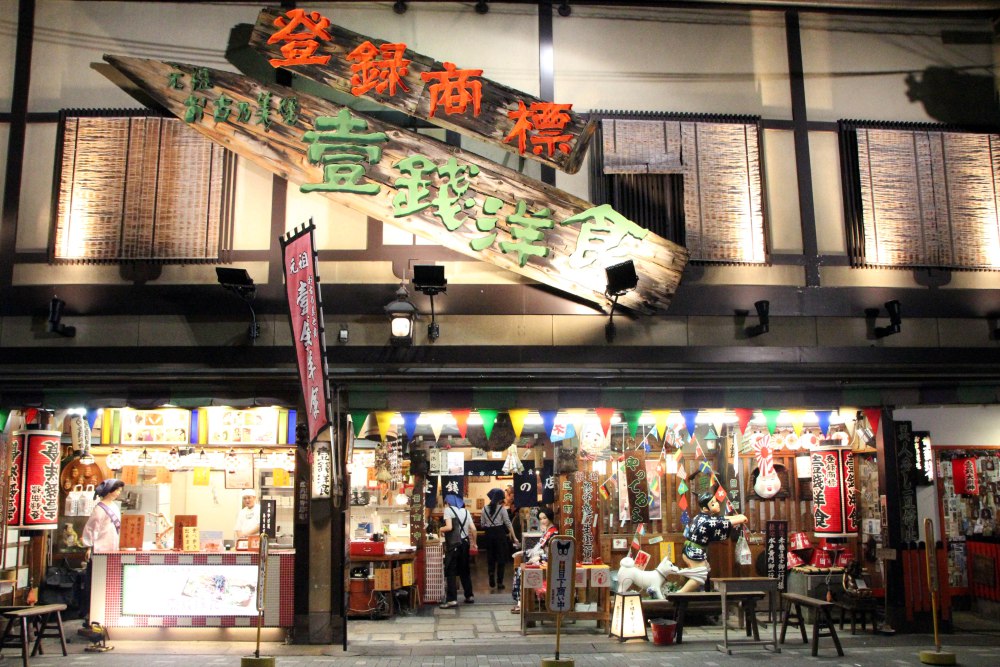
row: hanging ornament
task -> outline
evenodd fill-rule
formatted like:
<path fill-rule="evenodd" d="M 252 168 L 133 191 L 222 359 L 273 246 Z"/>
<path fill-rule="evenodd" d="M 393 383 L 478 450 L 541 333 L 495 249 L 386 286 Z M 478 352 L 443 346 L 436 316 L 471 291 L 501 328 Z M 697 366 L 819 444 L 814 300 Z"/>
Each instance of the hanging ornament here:
<path fill-rule="evenodd" d="M 781 488 L 780 479 L 775 471 L 770 444 L 771 440 L 770 436 L 764 436 L 753 441 L 759 475 L 754 483 L 754 491 L 759 497 L 767 499 L 774 497 Z"/>
<path fill-rule="evenodd" d="M 106 462 L 109 469 L 113 471 L 121 470 L 123 463 L 123 458 L 121 450 L 115 447 L 107 457 Z"/>
<path fill-rule="evenodd" d="M 508 449 L 505 461 L 502 467 L 504 474 L 510 475 L 523 473 L 524 469 L 523 463 L 521 461 L 518 457 L 516 443 L 513 443 Z"/>
<path fill-rule="evenodd" d="M 180 464 L 180 458 L 178 449 L 175 447 L 170 450 L 166 462 L 166 468 L 170 471 L 176 471 Z"/>

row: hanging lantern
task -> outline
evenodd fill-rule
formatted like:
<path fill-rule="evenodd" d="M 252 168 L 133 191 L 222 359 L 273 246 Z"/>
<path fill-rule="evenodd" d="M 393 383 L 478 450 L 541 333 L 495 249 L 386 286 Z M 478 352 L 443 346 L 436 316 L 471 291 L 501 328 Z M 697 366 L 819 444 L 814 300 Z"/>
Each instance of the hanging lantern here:
<path fill-rule="evenodd" d="M 180 458 L 178 450 L 175 446 L 174 448 L 171 448 L 166 460 L 166 468 L 170 471 L 176 471 L 180 465 Z"/>
<path fill-rule="evenodd" d="M 236 453 L 234 449 L 230 448 L 227 453 L 225 457 L 225 467 L 226 471 L 232 474 L 236 472 L 238 463 Z"/>
<path fill-rule="evenodd" d="M 109 469 L 113 471 L 120 471 L 123 465 L 123 456 L 121 450 L 115 447 L 107 457 L 106 462 Z"/>
<path fill-rule="evenodd" d="M 61 431 L 14 431 L 11 436 L 11 487 L 7 512 L 8 526 L 12 528 L 35 529 L 56 529 L 59 510 L 58 500 L 61 453 Z"/>

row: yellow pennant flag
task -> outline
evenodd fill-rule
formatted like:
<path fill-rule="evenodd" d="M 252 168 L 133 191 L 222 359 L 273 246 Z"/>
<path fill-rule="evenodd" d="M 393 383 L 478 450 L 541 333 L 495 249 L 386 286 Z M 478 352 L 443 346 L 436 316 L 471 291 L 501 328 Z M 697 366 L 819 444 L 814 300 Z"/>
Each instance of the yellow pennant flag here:
<path fill-rule="evenodd" d="M 391 421 L 396 412 L 388 411 L 378 411 L 376 414 L 376 419 L 380 437 L 384 442 L 390 434 Z"/>
<path fill-rule="evenodd" d="M 667 424 L 671 411 L 669 410 L 653 410 L 651 412 L 654 418 L 657 436 L 661 441 L 665 440 L 667 432 Z"/>
<path fill-rule="evenodd" d="M 529 412 L 527 409 L 512 409 L 508 411 L 511 421 L 515 436 L 515 439 L 520 438 L 523 428 L 525 420 Z"/>
<path fill-rule="evenodd" d="M 586 409 L 573 408 L 575 409 L 567 409 L 562 411 L 564 413 L 568 422 L 573 425 L 576 434 L 579 437 L 582 432 L 582 425 L 587 413 Z"/>
<path fill-rule="evenodd" d="M 793 429 L 796 436 L 801 436 L 802 434 L 804 419 L 806 411 L 802 410 L 789 410 L 788 413 L 791 417 Z"/>
<path fill-rule="evenodd" d="M 440 438 L 444 423 L 447 418 L 447 414 L 443 412 L 433 412 L 427 413 L 427 417 L 432 430 L 432 432 L 435 441 L 439 440 Z"/>

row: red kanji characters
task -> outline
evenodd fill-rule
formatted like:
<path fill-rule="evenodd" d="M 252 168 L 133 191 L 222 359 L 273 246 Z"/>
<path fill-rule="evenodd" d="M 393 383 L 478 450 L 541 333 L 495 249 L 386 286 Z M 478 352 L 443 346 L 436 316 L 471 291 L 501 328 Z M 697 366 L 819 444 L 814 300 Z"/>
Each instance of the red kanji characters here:
<path fill-rule="evenodd" d="M 379 93 L 385 93 L 387 88 L 390 96 L 395 95 L 397 86 L 401 87 L 404 91 L 409 92 L 403 81 L 408 72 L 408 66 L 411 61 L 402 57 L 407 46 L 403 43 L 383 44 L 378 49 L 369 41 L 365 41 L 345 57 L 349 61 L 356 61 L 357 64 L 352 65 L 351 92 L 357 96 L 367 93 L 373 89 Z M 377 59 L 380 54 L 382 59 Z"/>
<path fill-rule="evenodd" d="M 433 117 L 440 105 L 447 115 L 465 112 L 469 103 L 473 104 L 474 116 L 479 116 L 481 101 L 481 83 L 477 81 L 469 81 L 468 77 L 479 77 L 484 70 L 458 70 L 454 63 L 444 62 L 445 72 L 427 72 L 421 73 L 421 77 L 425 82 L 437 81 L 428 87 L 431 98 L 431 107 L 429 115 Z"/>
<path fill-rule="evenodd" d="M 561 133 L 571 119 L 567 112 L 572 108 L 572 104 L 558 104 L 546 102 L 534 102 L 527 108 L 522 100 L 518 100 L 518 109 L 507 113 L 516 122 L 510 133 L 503 141 L 508 144 L 517 137 L 519 153 L 524 154 L 528 138 L 533 145 L 532 152 L 537 155 L 545 151 L 548 156 L 552 157 L 557 149 L 568 154 L 570 151 L 569 142 L 573 139 L 573 135 Z"/>
<path fill-rule="evenodd" d="M 315 53 L 319 45 L 318 39 L 329 41 L 331 36 L 325 31 L 330 25 L 329 20 L 316 12 L 307 13 L 302 9 L 293 9 L 286 12 L 285 17 L 275 18 L 274 25 L 280 29 L 268 38 L 268 44 L 284 41 L 280 49 L 285 59 L 273 58 L 269 61 L 273 67 L 316 64 L 326 64 L 330 59 L 330 55 L 316 57 Z M 299 28 L 303 29 L 298 32 L 293 32 Z"/>

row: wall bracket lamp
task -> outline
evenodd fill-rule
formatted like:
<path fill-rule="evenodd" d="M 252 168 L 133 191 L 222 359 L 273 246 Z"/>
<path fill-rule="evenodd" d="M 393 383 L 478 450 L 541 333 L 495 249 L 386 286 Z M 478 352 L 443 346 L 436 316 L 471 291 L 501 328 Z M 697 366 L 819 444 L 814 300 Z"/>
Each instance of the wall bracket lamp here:
<path fill-rule="evenodd" d="M 226 289 L 235 293 L 243 300 L 250 312 L 251 322 L 248 332 L 249 341 L 252 345 L 260 334 L 260 329 L 252 303 L 256 293 L 256 287 L 252 278 L 245 268 L 216 267 L 217 278 L 219 283 Z"/>
<path fill-rule="evenodd" d="M 486 0 L 477 0 L 475 5 L 475 9 L 476 13 L 483 15 L 489 13 L 489 6 Z"/>
<path fill-rule="evenodd" d="M 62 314 L 66 303 L 55 295 L 50 302 L 49 306 L 48 325 L 48 332 L 57 334 L 64 337 L 74 337 L 76 333 L 76 328 L 61 323 Z"/>
<path fill-rule="evenodd" d="M 405 347 L 412 344 L 413 336 L 413 323 L 418 309 L 409 301 L 408 292 L 401 282 L 396 292 L 396 298 L 387 304 L 384 309 L 390 320 L 390 344 L 395 347 Z"/>
<path fill-rule="evenodd" d="M 869 322 L 873 336 L 877 339 L 883 338 L 887 336 L 900 333 L 901 329 L 901 303 L 897 300 L 890 300 L 884 304 L 886 310 L 889 316 L 889 325 L 882 327 L 875 327 L 874 323 L 879 314 L 879 308 L 873 308 L 865 309 L 866 318 Z"/>
<path fill-rule="evenodd" d="M 605 294 L 613 299 L 609 315 L 609 320 L 605 327 L 605 333 L 606 341 L 610 343 L 614 341 L 616 333 L 613 317 L 618 298 L 636 287 L 638 283 L 638 277 L 632 259 L 606 268 L 607 286 Z"/>
<path fill-rule="evenodd" d="M 436 265 L 414 265 L 413 270 L 413 284 L 416 290 L 430 297 L 431 313 L 431 322 L 428 326 L 428 337 L 432 342 L 438 339 L 440 335 L 440 330 L 435 318 L 434 295 L 446 293 L 447 285 L 444 267 Z"/>
<path fill-rule="evenodd" d="M 393 5 L 393 11 L 397 14 L 401 15 L 406 13 L 407 9 L 407 3 L 403 0 L 396 0 Z"/>
<path fill-rule="evenodd" d="M 753 326 L 746 327 L 744 331 L 747 338 L 753 338 L 769 332 L 769 300 L 760 300 L 753 303 L 758 317 L 758 324 Z"/>
<path fill-rule="evenodd" d="M 565 1 L 561 2 L 557 9 L 559 16 L 564 17 L 568 17 L 572 14 L 572 10 L 568 0 L 563 0 Z"/>

